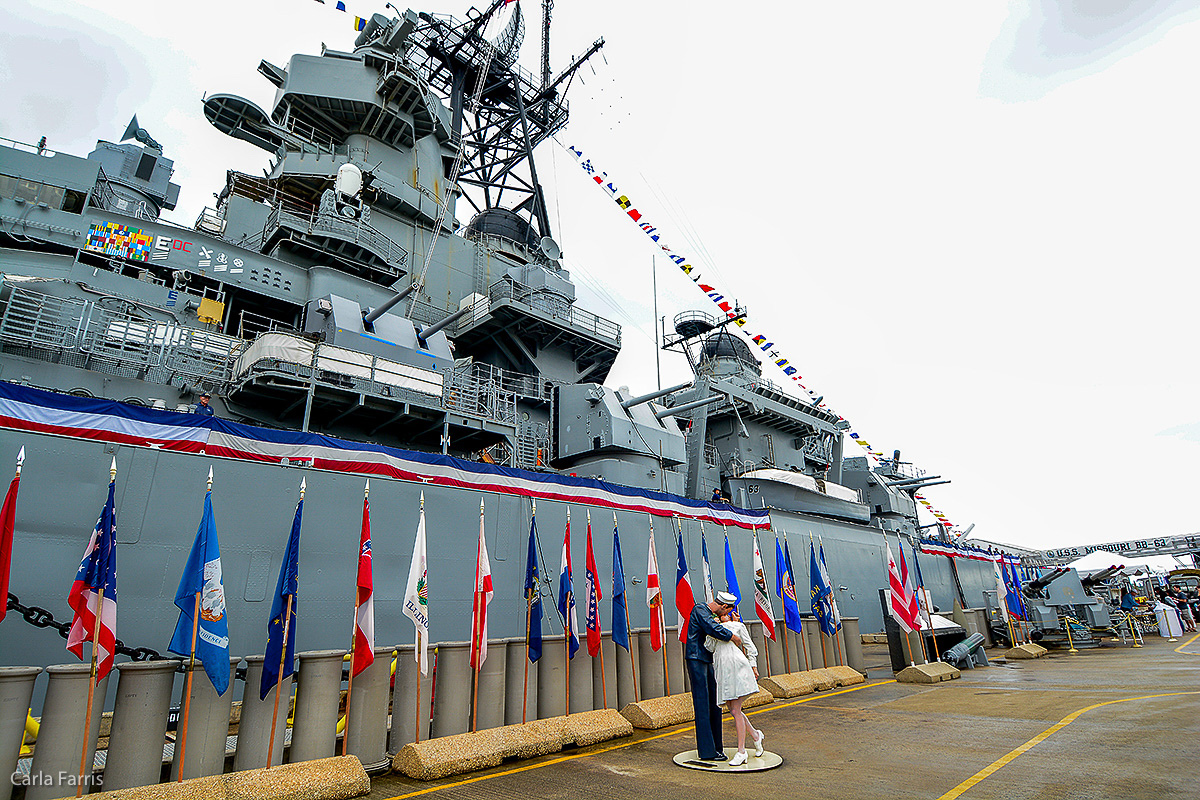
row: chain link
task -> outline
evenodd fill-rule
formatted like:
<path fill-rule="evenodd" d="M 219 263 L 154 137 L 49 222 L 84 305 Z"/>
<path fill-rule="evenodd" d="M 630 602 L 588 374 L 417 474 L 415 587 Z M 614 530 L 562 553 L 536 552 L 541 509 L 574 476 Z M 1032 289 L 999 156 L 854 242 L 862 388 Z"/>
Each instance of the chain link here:
<path fill-rule="evenodd" d="M 56 621 L 52 613 L 46 609 L 35 606 L 27 607 L 21 604 L 18 597 L 10 592 L 7 597 L 7 609 L 18 612 L 28 622 L 32 625 L 39 628 L 53 628 L 64 639 L 68 638 L 70 627 L 69 623 Z M 115 653 L 128 656 L 134 661 L 163 660 L 165 657 L 155 650 L 147 647 L 129 648 L 119 639 L 115 643 Z"/>

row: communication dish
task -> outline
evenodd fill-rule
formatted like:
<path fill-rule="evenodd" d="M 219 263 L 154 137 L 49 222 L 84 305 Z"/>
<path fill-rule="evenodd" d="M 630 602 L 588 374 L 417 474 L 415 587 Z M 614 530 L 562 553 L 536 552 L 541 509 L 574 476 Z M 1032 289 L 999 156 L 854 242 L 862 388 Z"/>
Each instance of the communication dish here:
<path fill-rule="evenodd" d="M 160 144 L 151 137 L 145 129 L 138 126 L 137 118 L 135 114 L 124 132 L 120 141 L 125 141 L 132 138 L 152 149 L 162 152 L 162 148 Z"/>
<path fill-rule="evenodd" d="M 561 249 L 557 243 L 551 237 L 547 236 L 541 238 L 539 245 L 542 253 L 552 260 L 557 260 L 561 255 Z"/>

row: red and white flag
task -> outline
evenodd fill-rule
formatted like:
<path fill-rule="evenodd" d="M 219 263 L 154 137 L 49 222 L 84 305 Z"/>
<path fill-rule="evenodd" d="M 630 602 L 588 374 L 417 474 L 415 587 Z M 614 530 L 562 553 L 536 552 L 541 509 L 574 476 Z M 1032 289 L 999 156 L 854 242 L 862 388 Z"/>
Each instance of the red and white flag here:
<path fill-rule="evenodd" d="M 588 651 L 590 656 L 594 657 L 599 654 L 601 645 L 601 630 L 598 611 L 598 603 L 602 598 L 601 592 L 597 579 L 597 569 L 593 552 L 589 510 L 587 520 L 585 593 L 586 591 L 586 619 Z"/>
<path fill-rule="evenodd" d="M 373 663 L 374 635 L 372 552 L 368 498 L 369 480 L 364 496 L 357 578 L 357 590 L 354 645 L 354 650 L 351 667 L 352 675 L 357 675 Z"/>
<path fill-rule="evenodd" d="M 765 578 L 765 574 L 756 531 L 753 538 L 753 561 L 755 606 L 756 612 L 764 627 L 764 631 L 768 638 L 775 640 L 775 624 L 773 614 L 773 609 Z"/>
<path fill-rule="evenodd" d="M 90 538 L 67 601 L 75 613 L 67 639 L 67 649 L 82 660 L 83 643 L 93 641 L 98 667 L 96 681 L 103 680 L 112 668 L 115 656 L 117 599 L 116 594 L 116 545 L 115 476 L 110 482 L 107 500 Z M 97 616 L 99 616 L 99 635 L 95 636 Z M 112 471 L 116 470 L 114 457 Z"/>
<path fill-rule="evenodd" d="M 920 629 L 920 622 L 919 613 L 916 609 L 916 602 L 915 593 L 906 587 L 906 566 L 903 571 L 896 561 L 889 544 L 885 544 L 888 562 L 889 582 L 889 611 L 903 630 L 907 633 Z"/>
<path fill-rule="evenodd" d="M 652 523 L 651 523 L 649 541 L 649 548 L 646 589 L 647 593 L 647 604 L 650 610 L 650 633 L 652 650 L 657 651 L 662 648 L 665 638 L 665 623 L 663 607 L 663 603 Z"/>
<path fill-rule="evenodd" d="M 22 447 L 18 455 L 16 471 L 0 510 L 0 621 L 4 618 L 7 608 L 7 596 L 9 584 L 15 522 L 15 511 L 21 473 L 21 466 L 24 459 L 24 447 Z"/>
<path fill-rule="evenodd" d="M 487 656 L 487 607 L 493 596 L 492 576 L 486 546 L 484 530 L 484 504 L 481 498 L 480 511 L 480 524 L 475 581 L 473 610 L 471 654 L 470 666 L 476 670 L 481 668 Z"/>

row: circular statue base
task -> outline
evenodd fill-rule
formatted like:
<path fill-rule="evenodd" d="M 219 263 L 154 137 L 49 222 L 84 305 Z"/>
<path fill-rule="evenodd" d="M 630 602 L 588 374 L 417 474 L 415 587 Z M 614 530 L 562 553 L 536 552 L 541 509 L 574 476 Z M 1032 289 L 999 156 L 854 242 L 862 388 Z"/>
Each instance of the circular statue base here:
<path fill-rule="evenodd" d="M 749 758 L 744 764 L 737 766 L 731 766 L 729 761 L 705 761 L 700 759 L 697 750 L 693 749 L 675 755 L 673 760 L 676 765 L 687 768 L 713 772 L 735 773 L 763 771 L 773 769 L 780 766 L 783 760 L 781 756 L 770 751 L 764 751 L 763 757 L 754 756 L 752 749 L 748 751 Z M 732 759 L 737 752 L 736 748 L 725 748 L 724 752 L 728 759 Z"/>

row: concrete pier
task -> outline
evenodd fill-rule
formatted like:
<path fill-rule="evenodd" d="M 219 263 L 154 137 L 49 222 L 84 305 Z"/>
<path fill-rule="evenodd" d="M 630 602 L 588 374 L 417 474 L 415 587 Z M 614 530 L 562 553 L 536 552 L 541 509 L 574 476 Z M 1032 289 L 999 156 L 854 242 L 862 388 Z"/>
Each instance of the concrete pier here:
<path fill-rule="evenodd" d="M 321 650 L 298 653 L 299 664 L 292 738 L 289 758 L 290 764 L 335 756 L 336 730 L 339 714 L 341 680 L 344 650 Z"/>
<path fill-rule="evenodd" d="M 162 756 L 176 670 L 182 663 L 178 660 L 127 662 L 115 665 L 119 674 L 105 767 L 103 788 L 107 791 L 159 784 L 162 768 Z"/>
<path fill-rule="evenodd" d="M 222 697 L 217 695 L 201 664 L 197 661 L 192 682 L 191 700 L 187 730 L 187 741 L 183 767 L 183 778 L 190 778 L 221 774 L 224 769 L 226 745 L 229 729 L 230 712 L 236 687 L 234 672 L 241 660 L 241 656 L 232 656 L 230 660 L 230 685 Z M 180 748 L 183 720 L 181 716 L 176 738 L 176 744 L 171 773 L 171 780 L 179 779 L 180 763 Z M 258 692 L 258 686 L 254 685 L 251 691 Z M 185 703 L 180 701 L 181 714 Z M 191 666 L 184 664 L 185 671 Z"/>
<path fill-rule="evenodd" d="M 81 755 L 86 741 L 85 765 L 82 780 L 86 791 L 93 783 L 92 769 L 95 749 L 107 689 L 108 677 L 97 683 L 90 724 L 86 733 L 83 729 L 91 670 L 90 663 L 49 666 L 45 669 L 49 677 L 38 739 L 33 758 L 30 777 L 34 782 L 26 788 L 26 800 L 46 800 L 74 794 L 81 778 L 79 772 Z"/>
<path fill-rule="evenodd" d="M 448 691 L 438 691 L 435 696 L 430 736 L 434 738 L 468 732 L 470 728 L 471 676 L 469 642 L 453 642 L 437 645 L 437 675 L 439 687 L 456 687 Z"/>
<path fill-rule="evenodd" d="M 845 657 L 847 665 L 859 672 L 865 674 L 866 669 L 858 617 L 842 617 L 842 634 Z"/>
<path fill-rule="evenodd" d="M 482 730 L 499 727 L 505 724 L 506 697 L 507 647 L 506 639 L 488 641 L 487 656 L 479 672 L 477 694 L 472 684 L 472 702 L 478 702 L 477 710 L 473 711 L 477 730 Z"/>
<path fill-rule="evenodd" d="M 392 701 L 392 723 L 388 751 L 395 754 L 405 745 L 418 740 L 425 741 L 430 738 L 430 715 L 434 654 L 432 646 L 429 651 L 430 675 L 421 675 L 415 656 L 415 645 L 409 644 L 398 647 L 397 664 Z M 418 679 L 420 686 L 420 698 L 417 697 Z"/>
<path fill-rule="evenodd" d="M 537 676 L 538 662 L 528 663 L 526 653 L 525 637 L 515 637 L 504 640 L 507 644 L 506 655 L 505 708 L 504 725 L 521 724 L 524 709 L 525 720 L 537 719 Z"/>
<path fill-rule="evenodd" d="M 15 771 L 17 764 L 34 685 L 37 677 L 42 671 L 42 667 L 0 667 L 0 800 L 10 800 L 14 783 L 6 778 Z"/>
<path fill-rule="evenodd" d="M 357 756 L 368 773 L 386 768 L 390 761 L 386 753 L 388 704 L 391 687 L 391 664 L 394 647 L 376 647 L 373 651 L 374 659 L 371 665 L 354 678 L 346 731 L 348 754 Z"/>
<path fill-rule="evenodd" d="M 271 691 L 265 699 L 260 699 L 259 693 L 265 656 L 261 655 L 246 656 L 247 669 L 242 702 L 237 744 L 233 765 L 234 772 L 282 764 L 283 758 L 285 731 L 291 706 L 292 688 L 292 677 L 284 678 L 280 685 L 278 712 L 275 718 L 275 730 L 274 745 L 269 762 L 267 750 L 271 743 L 272 713 L 275 709 L 275 692 Z M 203 675 L 197 674 L 194 680 L 200 680 Z"/>

